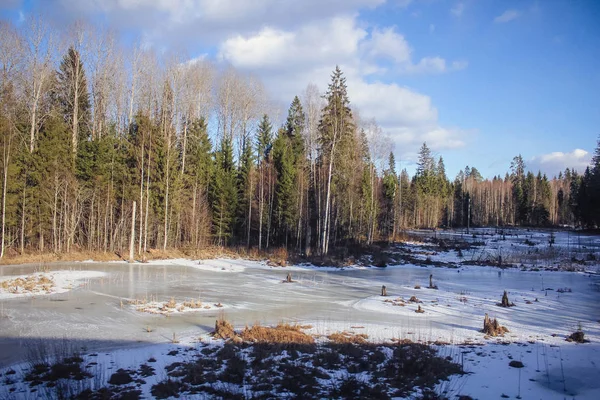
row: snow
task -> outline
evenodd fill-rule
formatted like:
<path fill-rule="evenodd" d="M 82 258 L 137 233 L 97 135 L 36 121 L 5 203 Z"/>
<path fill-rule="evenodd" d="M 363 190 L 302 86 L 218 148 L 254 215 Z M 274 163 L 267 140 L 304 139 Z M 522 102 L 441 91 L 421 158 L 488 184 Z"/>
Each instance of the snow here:
<path fill-rule="evenodd" d="M 21 288 L 13 289 L 4 289 L 0 286 L 0 300 L 16 298 L 65 293 L 79 287 L 85 287 L 91 279 L 105 277 L 105 273 L 98 271 L 68 270 L 61 270 L 48 273 L 38 273 L 23 275 L 0 277 L 0 283 L 19 279 L 36 278 L 34 279 L 46 278 L 52 281 L 51 286 L 47 291 L 38 286 L 32 291 L 25 291 Z"/>
<path fill-rule="evenodd" d="M 66 337 L 86 342 L 89 351 L 99 355 L 85 357 L 86 362 L 98 362 L 94 369 L 105 383 L 117 368 L 137 368 L 151 357 L 156 358 L 156 376 L 146 378 L 141 392 L 149 399 L 152 384 L 165 378 L 164 366 L 191 356 L 199 339 L 217 347 L 222 344 L 206 337 L 217 317 L 224 316 L 239 329 L 254 323 L 275 324 L 281 321 L 313 326 L 306 332 L 322 338 L 334 332 L 365 333 L 371 342 L 389 342 L 395 339 L 410 339 L 417 342 L 435 343 L 440 352 L 463 364 L 467 375 L 454 377 L 439 387 L 452 395 L 468 395 L 478 399 L 520 396 L 529 399 L 600 399 L 600 276 L 588 273 L 555 270 L 573 258 L 591 258 L 580 269 L 592 272 L 599 270 L 600 239 L 591 235 L 554 232 L 557 259 L 541 259 L 549 250 L 550 231 L 505 230 L 506 241 L 493 230 L 474 230 L 476 237 L 462 234 L 463 239 L 485 242 L 459 256 L 456 251 L 438 252 L 429 243 L 416 241 L 402 245 L 397 251 L 409 250 L 415 260 L 447 263 L 450 268 L 400 263 L 383 268 L 366 267 L 328 268 L 305 265 L 274 267 L 264 262 L 222 258 L 206 260 L 157 260 L 146 263 L 77 263 L 77 269 L 67 270 L 64 265 L 50 265 L 51 271 L 45 273 L 56 283 L 52 296 L 0 293 L 0 334 L 7 342 L 0 341 L 0 373 L 4 374 L 9 366 L 18 371 L 26 352 L 19 343 L 30 338 L 50 339 Z M 172 313 L 168 316 L 143 313 L 121 303 L 130 299 L 148 298 L 159 310 L 172 296 L 178 305 L 190 299 L 198 299 L 213 308 Z M 460 263 L 497 256 L 500 250 L 505 261 L 522 259 L 526 272 L 518 268 L 506 269 Z M 488 338 L 480 332 L 486 312 L 510 330 L 504 337 Z M 0 271 L 0 281 L 36 274 L 33 268 L 4 266 Z M 590 342 L 582 344 L 565 342 L 565 337 L 580 328 Z M 505 289 L 516 307 L 504 308 L 497 306 Z M 460 233 L 436 232 L 437 237 L 462 238 Z M 120 341 L 121 345 L 110 348 L 95 345 L 100 342 Z M 0 398 L 10 385 L 18 391 L 26 388 L 18 384 L 0 386 Z M 524 368 L 518 369 L 509 366 L 510 359 L 524 362 Z M 428 289 L 430 273 L 439 289 Z M 292 274 L 294 283 L 282 283 L 288 273 Z M 388 296 L 379 296 L 382 285 L 386 285 Z M 167 356 L 172 349 L 179 349 L 179 356 Z M 534 247 L 521 243 L 527 239 L 537 243 Z M 169 343 L 175 333 L 180 344 Z M 419 304 L 425 312 L 421 314 L 414 312 Z M 421 303 L 408 302 L 415 295 Z"/>

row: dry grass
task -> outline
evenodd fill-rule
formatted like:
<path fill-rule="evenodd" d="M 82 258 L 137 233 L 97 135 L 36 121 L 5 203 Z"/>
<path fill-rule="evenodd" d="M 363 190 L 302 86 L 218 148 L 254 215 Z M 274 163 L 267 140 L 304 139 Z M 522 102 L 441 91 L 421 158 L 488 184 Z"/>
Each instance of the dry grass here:
<path fill-rule="evenodd" d="M 384 300 L 385 303 L 389 303 L 393 305 L 394 306 L 399 306 L 403 307 L 406 306 L 405 300 L 402 298 L 398 298 L 394 299 L 388 299 Z"/>
<path fill-rule="evenodd" d="M 310 326 L 293 325 L 285 323 L 280 323 L 274 327 L 268 327 L 257 324 L 251 327 L 246 327 L 238 334 L 234 329 L 232 324 L 223 318 L 215 322 L 215 330 L 212 334 L 213 337 L 225 340 L 230 340 L 234 342 L 266 343 L 305 344 L 314 344 L 314 337 L 303 332 L 302 329 L 310 329 Z"/>
<path fill-rule="evenodd" d="M 152 314 L 159 314 L 167 316 L 175 312 L 189 312 L 195 310 L 219 308 L 225 307 L 220 302 L 212 305 L 202 303 L 200 299 L 195 300 L 193 299 L 188 300 L 178 304 L 172 296 L 168 302 L 160 302 L 153 298 L 131 299 L 127 300 L 127 304 L 134 306 L 136 311 Z M 123 300 L 121 300 L 121 308 L 123 308 Z"/>
<path fill-rule="evenodd" d="M 50 293 L 52 289 L 55 285 L 52 279 L 44 275 L 39 275 L 37 276 L 33 275 L 25 278 L 18 278 L 10 280 L 7 280 L 0 282 L 0 287 L 12 294 L 28 293 L 41 292 Z"/>
<path fill-rule="evenodd" d="M 367 343 L 368 335 L 366 334 L 358 334 L 345 331 L 343 332 L 339 332 L 333 333 L 327 336 L 328 339 L 334 343 L 339 344 L 345 344 L 349 343 L 358 344 L 363 344 Z"/>
<path fill-rule="evenodd" d="M 241 340 L 235 331 L 232 324 L 228 321 L 223 318 L 220 319 L 215 322 L 215 330 L 211 335 L 215 338 L 226 340 L 241 341 Z"/>
<path fill-rule="evenodd" d="M 192 248 L 150 249 L 143 254 L 136 254 L 134 259 L 141 261 L 160 260 L 182 258 L 209 259 L 225 257 L 230 258 L 242 258 L 255 261 L 268 260 L 274 265 L 281 266 L 286 266 L 290 256 L 286 248 L 274 248 L 267 251 L 259 251 L 255 248 L 237 247 L 228 248 L 216 246 L 208 246 L 200 249 Z M 120 252 L 85 251 L 77 250 L 64 253 L 26 251 L 22 254 L 10 247 L 0 261 L 0 265 L 13 264 L 39 264 L 62 261 L 81 261 L 90 260 L 102 262 L 107 261 L 128 260 L 128 252 L 124 251 Z"/>
<path fill-rule="evenodd" d="M 423 303 L 415 296 L 411 296 L 409 300 L 409 302 L 414 303 Z"/>
<path fill-rule="evenodd" d="M 266 327 L 258 324 L 251 327 L 247 327 L 241 332 L 240 337 L 245 341 L 259 343 L 289 343 L 310 344 L 314 344 L 314 338 L 311 336 L 301 331 L 302 327 L 298 325 L 292 325 L 285 323 L 280 323 L 275 327 Z"/>
<path fill-rule="evenodd" d="M 44 263 L 62 261 L 83 261 L 87 260 L 102 261 L 113 261 L 122 259 L 116 253 L 108 252 L 99 252 L 77 251 L 66 253 L 57 253 L 49 252 L 45 253 L 33 252 L 26 252 L 20 255 L 17 251 L 7 253 L 7 255 L 0 260 L 0 265 L 15 264 L 29 264 Z"/>

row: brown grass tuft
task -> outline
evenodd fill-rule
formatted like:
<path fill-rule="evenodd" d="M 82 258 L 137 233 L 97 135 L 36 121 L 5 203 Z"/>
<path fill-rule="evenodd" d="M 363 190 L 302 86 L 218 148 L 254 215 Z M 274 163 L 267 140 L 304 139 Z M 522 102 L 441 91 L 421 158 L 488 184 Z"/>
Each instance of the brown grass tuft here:
<path fill-rule="evenodd" d="M 243 340 L 248 342 L 269 343 L 290 343 L 313 344 L 315 339 L 311 336 L 301 331 L 302 327 L 298 325 L 292 325 L 285 323 L 280 323 L 275 327 L 265 327 L 258 324 L 251 327 L 252 328 L 247 327 L 241 332 L 240 336 Z"/>
<path fill-rule="evenodd" d="M 239 337 L 235 331 L 232 324 L 228 321 L 223 318 L 221 318 L 216 321 L 215 326 L 215 331 L 211 334 L 215 338 L 227 340 L 240 341 Z"/>
<path fill-rule="evenodd" d="M 333 333 L 327 336 L 329 340 L 337 344 L 345 344 L 349 343 L 358 344 L 363 344 L 367 343 L 368 335 L 366 334 L 357 334 L 345 331 L 343 332 L 339 332 Z"/>
<path fill-rule="evenodd" d="M 44 275 L 32 275 L 25 278 L 17 278 L 0 282 L 0 288 L 13 294 L 26 293 L 43 292 L 50 293 L 55 284 L 52 279 Z"/>
<path fill-rule="evenodd" d="M 421 303 L 421 301 L 415 296 L 411 296 L 411 299 L 410 297 L 409 302 L 414 303 Z"/>

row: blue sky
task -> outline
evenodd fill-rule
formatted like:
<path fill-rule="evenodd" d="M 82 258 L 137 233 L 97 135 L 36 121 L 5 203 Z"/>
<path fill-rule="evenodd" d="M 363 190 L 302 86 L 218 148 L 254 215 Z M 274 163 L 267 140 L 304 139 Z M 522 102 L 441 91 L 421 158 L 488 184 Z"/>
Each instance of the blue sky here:
<path fill-rule="evenodd" d="M 18 21 L 21 15 L 40 13 L 64 26 L 75 19 L 85 19 L 117 29 L 125 43 L 137 37 L 160 52 L 175 47 L 186 50 L 190 57 L 205 56 L 222 65 L 228 64 L 261 77 L 271 96 L 285 108 L 310 82 L 325 90 L 331 70 L 339 63 L 347 77 L 351 102 L 365 119 L 374 118 L 387 135 L 402 166 L 412 171 L 417 149 L 423 141 L 444 158 L 450 179 L 465 165 L 475 166 L 486 176 L 506 173 L 513 156 L 520 153 L 532 169 L 541 169 L 551 175 L 568 166 L 582 170 L 591 158 L 600 129 L 600 1 L 388 0 L 103 0 L 0 0 L 1 16 Z"/>

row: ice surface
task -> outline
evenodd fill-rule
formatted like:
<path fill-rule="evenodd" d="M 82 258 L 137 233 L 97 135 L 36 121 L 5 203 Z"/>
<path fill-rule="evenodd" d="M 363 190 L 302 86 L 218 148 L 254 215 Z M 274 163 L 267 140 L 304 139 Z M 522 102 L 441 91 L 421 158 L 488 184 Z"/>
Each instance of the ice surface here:
<path fill-rule="evenodd" d="M 451 343 L 445 349 L 472 374 L 457 378 L 448 389 L 457 394 L 468 394 L 476 398 L 498 397 L 503 393 L 515 397 L 518 393 L 518 371 L 508 366 L 510 358 L 523 361 L 520 393 L 523 398 L 600 398 L 600 290 L 600 276 L 586 273 L 537 271 L 475 266 L 462 266 L 458 269 L 407 265 L 384 268 L 318 268 L 310 266 L 271 267 L 262 262 L 227 259 L 154 261 L 150 263 L 88 263 L 48 264 L 49 272 L 66 292 L 20 297 L 3 294 L 0 298 L 0 369 L 26 359 L 28 344 L 37 339 L 52 340 L 67 338 L 83 344 L 87 350 L 107 350 L 102 356 L 124 367 L 132 367 L 150 357 L 166 353 L 174 333 L 183 344 L 190 344 L 211 331 L 217 318 L 224 316 L 238 328 L 255 323 L 274 324 L 283 321 L 313 325 L 309 332 L 320 335 L 338 331 L 365 333 L 374 341 L 408 338 L 415 341 Z M 174 314 L 167 316 L 142 313 L 122 303 L 130 299 L 146 299 L 163 303 L 172 298 L 179 302 L 198 299 L 209 304 L 222 303 L 226 308 Z M 511 331 L 503 338 L 485 338 L 480 332 L 486 312 Z M 0 280 L 34 273 L 37 267 L 31 266 L 0 266 Z M 590 343 L 578 344 L 565 342 L 565 337 L 581 327 Z M 516 306 L 506 309 L 497 306 L 505 289 Z M 415 314 L 417 304 L 407 302 L 412 295 L 418 298 L 425 313 Z M 427 289 L 430 273 L 439 290 Z M 404 307 L 385 301 L 400 299 L 407 301 Z M 587 239 L 587 251 L 595 247 L 595 239 Z M 387 287 L 388 297 L 379 296 L 382 284 Z M 282 283 L 290 271 L 295 283 Z M 453 253 L 440 253 L 440 257 L 454 257 Z M 572 292 L 560 293 L 556 289 L 567 289 Z M 561 233 L 555 239 L 564 243 Z"/>

